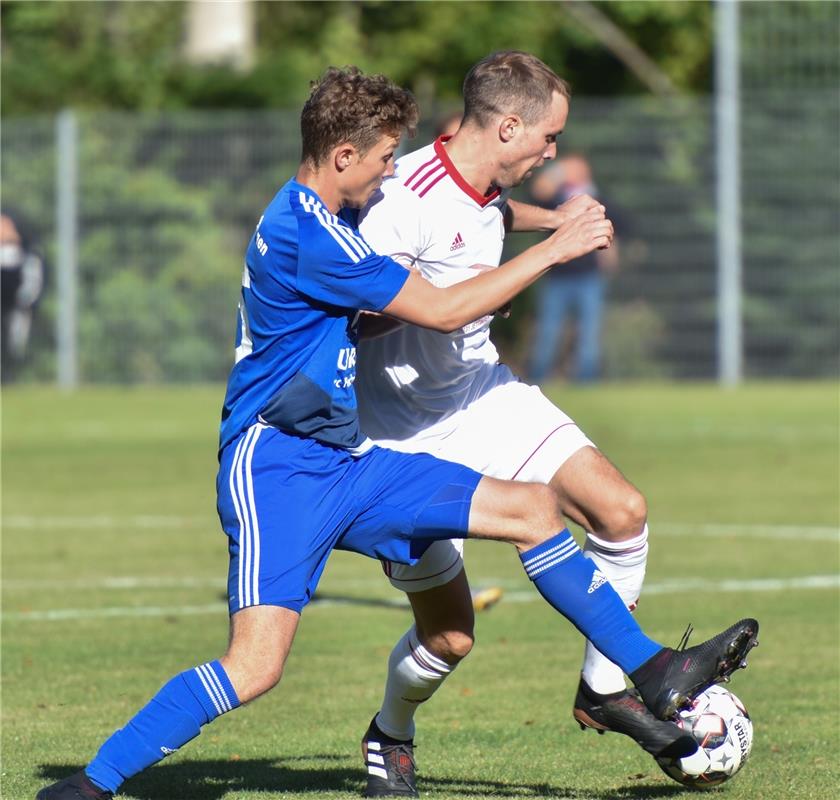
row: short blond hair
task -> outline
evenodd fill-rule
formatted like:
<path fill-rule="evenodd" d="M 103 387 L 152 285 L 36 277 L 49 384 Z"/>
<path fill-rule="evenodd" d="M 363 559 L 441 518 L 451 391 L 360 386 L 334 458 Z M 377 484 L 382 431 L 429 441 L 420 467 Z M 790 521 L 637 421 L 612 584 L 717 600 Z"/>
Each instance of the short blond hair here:
<path fill-rule="evenodd" d="M 555 92 L 569 100 L 571 95 L 570 86 L 536 56 L 520 51 L 510 50 L 492 53 L 474 65 L 468 73 L 463 84 L 464 108 L 464 121 L 475 121 L 481 127 L 486 126 L 495 115 L 515 113 L 527 124 L 533 124 L 549 107 Z"/>

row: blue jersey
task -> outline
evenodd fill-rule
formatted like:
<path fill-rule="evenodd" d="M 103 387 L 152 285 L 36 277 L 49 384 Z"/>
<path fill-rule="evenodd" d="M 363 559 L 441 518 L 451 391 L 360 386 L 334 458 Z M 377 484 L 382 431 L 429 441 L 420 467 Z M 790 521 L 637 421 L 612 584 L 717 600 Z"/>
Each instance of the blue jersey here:
<path fill-rule="evenodd" d="M 375 254 L 356 229 L 356 211 L 344 210 L 334 216 L 311 189 L 291 179 L 275 196 L 263 214 L 246 251 L 236 342 L 236 362 L 229 378 L 223 410 L 220 437 L 220 451 L 258 420 L 291 434 L 347 450 L 359 449 L 366 441 L 360 427 L 354 390 L 356 350 L 356 319 L 358 310 L 380 311 L 392 301 L 407 280 L 409 272 L 390 258 Z"/>

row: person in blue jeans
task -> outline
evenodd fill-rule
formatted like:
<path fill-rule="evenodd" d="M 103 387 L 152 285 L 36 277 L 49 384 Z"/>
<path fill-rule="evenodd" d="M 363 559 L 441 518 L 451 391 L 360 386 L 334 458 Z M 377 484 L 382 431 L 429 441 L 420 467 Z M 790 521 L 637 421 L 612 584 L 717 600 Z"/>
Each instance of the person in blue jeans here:
<path fill-rule="evenodd" d="M 572 378 L 580 382 L 593 382 L 601 376 L 601 338 L 606 280 L 618 267 L 618 245 L 614 239 L 611 248 L 589 253 L 551 272 L 538 284 L 536 304 L 537 320 L 529 367 L 529 378 L 536 384 L 552 376 L 567 322 L 572 315 L 578 324 Z M 538 205 L 553 208 L 578 195 L 598 196 L 588 161 L 581 154 L 572 154 L 563 158 L 537 176 L 530 191 Z"/>

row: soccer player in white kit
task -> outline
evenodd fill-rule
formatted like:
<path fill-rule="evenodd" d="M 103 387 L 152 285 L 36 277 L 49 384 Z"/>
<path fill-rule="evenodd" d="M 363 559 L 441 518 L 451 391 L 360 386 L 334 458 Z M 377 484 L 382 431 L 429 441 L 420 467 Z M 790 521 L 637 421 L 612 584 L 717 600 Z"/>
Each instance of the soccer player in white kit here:
<path fill-rule="evenodd" d="M 360 428 L 353 384 L 359 312 L 384 311 L 397 318 L 448 332 L 508 301 L 554 263 L 611 243 L 613 227 L 598 209 L 564 224 L 535 255 L 469 283 L 439 290 L 385 256 L 376 255 L 358 234 L 358 210 L 393 169 L 392 157 L 404 128 L 412 129 L 418 111 L 410 94 L 380 75 L 366 76 L 354 67 L 328 70 L 314 86 L 301 114 L 302 158 L 298 169 L 268 204 L 247 247 L 237 319 L 236 358 L 227 386 L 220 429 L 217 510 L 228 541 L 230 637 L 225 655 L 174 675 L 125 725 L 111 734 L 85 768 L 38 791 L 36 800 L 111 800 L 127 780 L 188 744 L 212 721 L 269 691 L 280 679 L 304 609 L 313 596 L 330 553 L 336 548 L 415 564 L 431 540 L 456 535 L 506 541 L 517 549 L 523 568 L 543 598 L 623 665 L 654 714 L 667 718 L 712 683 L 728 678 L 754 644 L 759 623 L 746 618 L 711 640 L 684 652 L 664 647 L 644 634 L 609 583 L 603 582 L 567 531 L 546 486 L 499 481 L 452 462 L 373 446 Z M 677 756 L 695 753 L 698 744 L 687 734 Z M 178 788 L 169 787 L 155 796 L 180 797 Z"/>
<path fill-rule="evenodd" d="M 546 483 L 554 489 L 560 510 L 586 531 L 585 553 L 597 563 L 601 580 L 609 580 L 631 611 L 640 596 L 648 550 L 645 498 L 596 447 L 573 420 L 545 397 L 538 387 L 522 383 L 500 360 L 490 337 L 491 316 L 486 316 L 449 335 L 406 324 L 360 343 L 357 389 L 363 430 L 380 445 L 407 452 L 427 452 L 499 478 Z M 460 130 L 398 160 L 395 175 L 385 182 L 361 215 L 360 230 L 376 252 L 389 255 L 443 288 L 499 266 L 505 231 L 556 230 L 564 221 L 598 205 L 592 197 L 578 197 L 552 211 L 508 200 L 509 191 L 557 153 L 555 140 L 565 126 L 569 105 L 569 87 L 538 58 L 516 50 L 490 54 L 471 69 L 464 82 L 464 117 Z M 384 702 L 364 737 L 368 774 L 367 796 L 416 796 L 413 753 L 414 714 L 419 704 L 428 699 L 473 645 L 473 611 L 462 556 L 462 540 L 436 541 L 415 567 L 383 562 L 392 584 L 408 593 L 416 621 L 391 652 Z M 573 715 L 582 726 L 626 733 L 655 756 L 681 735 L 676 725 L 658 720 L 627 690 L 622 670 L 587 642 Z"/>

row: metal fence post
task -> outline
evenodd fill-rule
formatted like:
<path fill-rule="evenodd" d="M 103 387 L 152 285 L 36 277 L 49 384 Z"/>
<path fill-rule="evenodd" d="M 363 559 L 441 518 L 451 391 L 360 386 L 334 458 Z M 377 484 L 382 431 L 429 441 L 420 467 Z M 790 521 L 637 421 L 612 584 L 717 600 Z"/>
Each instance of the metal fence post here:
<path fill-rule="evenodd" d="M 72 110 L 64 110 L 56 116 L 56 144 L 57 148 L 56 169 L 57 267 L 57 314 L 56 318 L 57 374 L 58 385 L 64 389 L 74 389 L 78 384 L 78 348 L 77 343 L 78 285 L 78 141 L 76 116 Z"/>
<path fill-rule="evenodd" d="M 717 332 L 718 378 L 721 383 L 731 386 L 739 382 L 743 375 L 742 303 L 740 148 L 739 85 L 739 0 L 718 0 L 715 5 L 716 200 L 717 220 Z"/>

